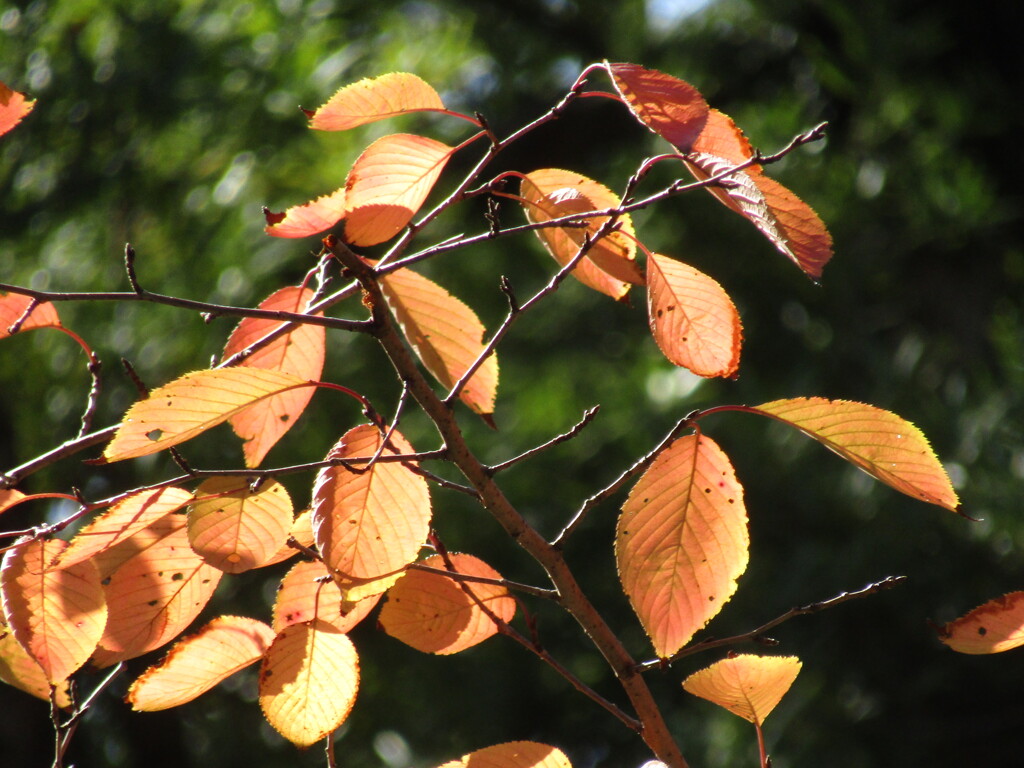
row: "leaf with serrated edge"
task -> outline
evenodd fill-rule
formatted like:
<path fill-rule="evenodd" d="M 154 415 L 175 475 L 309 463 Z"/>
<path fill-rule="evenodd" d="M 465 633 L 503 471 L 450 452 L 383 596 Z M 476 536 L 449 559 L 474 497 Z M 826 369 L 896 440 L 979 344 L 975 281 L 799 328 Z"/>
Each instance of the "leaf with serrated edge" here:
<path fill-rule="evenodd" d="M 266 480 L 254 494 L 245 478 L 224 476 L 208 478 L 195 491 L 196 502 L 189 509 L 187 523 L 189 541 L 194 551 L 210 565 L 229 573 L 238 573 L 265 565 L 286 542 L 293 517 L 293 505 L 285 487 L 275 480 Z"/>
<path fill-rule="evenodd" d="M 483 350 L 485 330 L 475 313 L 465 304 L 432 281 L 408 269 L 400 269 L 381 278 L 380 285 L 389 306 L 401 326 L 405 336 L 428 371 L 446 388 L 450 389 L 470 367 Z M 478 369 L 460 393 L 460 399 L 479 415 L 493 414 L 498 382 L 498 363 L 496 354 L 491 354 Z"/>
<path fill-rule="evenodd" d="M 390 239 L 405 227 L 423 204 L 443 170 L 454 149 L 433 139 L 409 134 L 393 134 L 376 140 L 357 158 L 350 171 L 345 185 L 346 196 L 345 238 L 350 244 L 362 246 L 374 245 Z"/>
<path fill-rule="evenodd" d="M 422 652 L 442 655 L 453 654 L 479 644 L 496 633 L 499 628 L 466 591 L 470 590 L 493 614 L 506 623 L 512 620 L 516 609 L 515 601 L 504 587 L 470 581 L 460 583 L 442 575 L 411 569 L 388 591 L 387 600 L 380 614 L 380 624 L 389 635 Z M 478 558 L 465 554 L 453 554 L 449 556 L 457 573 L 492 579 L 502 579 L 501 575 Z M 427 566 L 447 570 L 444 557 L 435 555 L 422 562 Z"/>
<path fill-rule="evenodd" d="M 149 397 L 132 405 L 104 453 L 105 461 L 112 462 L 149 455 L 186 441 L 222 423 L 249 406 L 262 400 L 297 388 L 312 386 L 310 382 L 280 371 L 236 367 L 232 368 L 191 372 L 151 392 Z"/>
<path fill-rule="evenodd" d="M 0 617 L 0 680 L 20 690 L 45 701 L 50 701 L 51 685 L 39 663 L 26 652 Z M 68 708 L 71 704 L 67 680 L 56 682 L 56 701 L 59 708 Z"/>
<path fill-rule="evenodd" d="M 0 338 L 5 338 L 9 336 L 9 330 L 25 313 L 33 301 L 30 297 L 24 295 L 11 293 L 4 294 L 0 293 Z M 51 302 L 41 302 L 35 306 L 19 327 L 18 333 L 36 328 L 60 326 L 61 324 L 56 308 Z"/>
<path fill-rule="evenodd" d="M 266 653 L 260 670 L 259 703 L 266 719 L 282 736 L 298 746 L 308 746 L 318 741 L 341 725 L 350 711 L 357 693 L 359 681 L 359 663 L 355 648 L 348 636 L 325 621 L 316 620 L 288 626 L 279 633 Z"/>
<path fill-rule="evenodd" d="M 24 117 L 30 113 L 36 104 L 35 100 L 29 100 L 25 98 L 24 94 L 13 90 L 0 81 L 0 136 L 12 130 Z"/>
<path fill-rule="evenodd" d="M 332 193 L 321 196 L 310 202 L 289 208 L 282 213 L 272 212 L 265 208 L 263 210 L 266 222 L 265 233 L 272 236 L 282 238 L 301 238 L 321 233 L 329 229 L 339 222 L 345 216 L 345 188 L 340 188 Z"/>
<path fill-rule="evenodd" d="M 651 254 L 647 264 L 649 321 L 654 339 L 667 358 L 676 365 L 684 367 L 698 375 L 708 377 L 731 377 L 738 369 L 742 336 L 742 327 L 738 312 L 728 295 L 716 281 L 691 266 L 659 254 Z"/>
<path fill-rule="evenodd" d="M 1016 648 L 1024 644 L 1024 591 L 1017 591 L 996 598 L 978 607 L 959 618 L 945 625 L 939 632 L 939 639 L 953 650 L 966 654 L 993 654 Z"/>
<path fill-rule="evenodd" d="M 605 67 L 611 76 L 614 86 L 637 119 L 651 130 L 667 140 L 682 152 L 687 152 L 703 129 L 708 115 L 708 105 L 698 90 L 687 82 L 661 72 L 626 63 L 605 63 Z"/>
<path fill-rule="evenodd" d="M 181 705 L 196 698 L 236 672 L 260 660 L 275 637 L 273 630 L 262 622 L 249 618 L 234 616 L 220 616 L 212 620 L 195 634 L 182 639 L 173 646 L 161 662 L 150 667 L 130 686 L 125 700 L 137 711 L 158 711 Z"/>
<path fill-rule="evenodd" d="M 380 593 L 354 603 L 345 601 L 338 586 L 329 575 L 325 566 L 320 561 L 301 561 L 292 566 L 280 583 L 274 604 L 272 625 L 275 632 L 279 632 L 289 625 L 319 619 L 328 622 L 342 632 L 347 632 L 366 617 L 380 599 Z"/>
<path fill-rule="evenodd" d="M 683 683 L 683 688 L 690 693 L 710 701 L 751 722 L 761 725 L 789 689 L 799 673 L 802 665 L 799 659 L 793 656 L 761 656 L 749 654 L 741 654 L 717 662 L 689 676 Z"/>
<path fill-rule="evenodd" d="M 417 76 L 409 73 L 398 72 L 385 74 L 375 78 L 367 78 L 341 88 L 322 106 L 310 115 L 310 127 L 317 130 L 334 131 L 345 130 L 378 120 L 417 111 L 445 111 L 445 107 L 434 88 Z"/>
<path fill-rule="evenodd" d="M 916 426 L 893 413 L 870 405 L 848 401 L 812 397 L 779 400 L 756 406 L 755 410 L 797 428 L 880 481 L 905 494 L 956 512 L 959 508 L 959 500 L 950 480 L 923 433 Z"/>
<path fill-rule="evenodd" d="M 486 747 L 467 754 L 458 760 L 447 762 L 437 768 L 572 768 L 570 761 L 565 754 L 553 746 L 531 741 L 516 741 Z"/>
<path fill-rule="evenodd" d="M 97 569 L 91 562 L 83 562 L 62 570 L 50 569 L 50 564 L 68 544 L 59 540 L 35 540 L 14 546 L 5 554 L 0 574 L 5 619 L 19 643 L 40 666 L 48 680 L 55 683 L 65 680 L 85 663 L 97 646 L 107 620 L 107 605 Z"/>
<path fill-rule="evenodd" d="M 680 438 L 660 453 L 627 497 L 617 526 L 615 548 L 621 584 L 660 658 L 667 658 L 676 652 L 722 608 L 736 590 L 736 581 L 747 566 L 749 541 L 742 489 L 725 454 L 710 438 L 697 433 Z"/>

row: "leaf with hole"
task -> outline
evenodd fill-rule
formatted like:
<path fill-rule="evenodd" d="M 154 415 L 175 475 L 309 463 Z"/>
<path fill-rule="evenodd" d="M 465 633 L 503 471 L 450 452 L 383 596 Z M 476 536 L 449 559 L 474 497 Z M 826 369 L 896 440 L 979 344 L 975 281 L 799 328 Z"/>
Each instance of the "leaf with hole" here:
<path fill-rule="evenodd" d="M 939 639 L 953 650 L 966 654 L 993 654 L 1016 648 L 1024 644 L 1024 591 L 1017 591 L 996 598 L 978 607 L 959 618 L 946 624 L 939 632 Z"/>

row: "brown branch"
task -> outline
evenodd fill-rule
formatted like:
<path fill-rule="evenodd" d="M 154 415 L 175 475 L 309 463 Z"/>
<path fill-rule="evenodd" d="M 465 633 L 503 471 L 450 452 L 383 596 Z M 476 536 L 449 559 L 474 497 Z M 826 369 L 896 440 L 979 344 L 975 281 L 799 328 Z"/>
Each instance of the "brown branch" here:
<path fill-rule="evenodd" d="M 493 474 L 503 471 L 552 447 L 575 437 L 589 424 L 600 410 L 600 406 L 593 406 L 585 411 L 580 421 L 569 430 L 549 440 L 543 444 L 535 447 L 513 458 L 499 464 L 490 466 L 489 471 Z"/>

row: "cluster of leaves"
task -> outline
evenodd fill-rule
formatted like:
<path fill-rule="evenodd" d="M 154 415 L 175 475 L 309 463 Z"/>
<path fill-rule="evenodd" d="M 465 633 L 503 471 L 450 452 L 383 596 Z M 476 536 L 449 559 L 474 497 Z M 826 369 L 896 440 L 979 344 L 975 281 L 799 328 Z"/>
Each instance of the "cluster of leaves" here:
<path fill-rule="evenodd" d="M 310 128 L 337 132 L 409 112 L 433 111 L 464 120 L 479 130 L 455 148 L 419 134 L 391 134 L 374 141 L 353 164 L 344 187 L 281 213 L 266 212 L 267 234 L 290 239 L 324 235 L 318 261 L 301 285 L 283 287 L 254 308 L 205 305 L 150 293 L 138 284 L 131 247 L 125 253 L 131 292 L 105 295 L 44 292 L 5 284 L 0 306 L 3 335 L 61 325 L 54 300 L 150 301 L 242 317 L 215 367 L 190 372 L 145 394 L 115 427 L 88 432 L 99 387 L 95 356 L 81 338 L 95 380 L 78 437 L 4 475 L 0 510 L 39 499 L 68 498 L 79 508 L 63 521 L 9 534 L 0 576 L 6 626 L 0 639 L 0 678 L 72 712 L 58 732 L 84 712 L 69 682 L 82 667 L 107 668 L 178 641 L 131 685 L 126 699 L 139 711 L 183 705 L 245 666 L 260 663 L 259 701 L 266 718 L 285 738 L 303 747 L 329 736 L 345 721 L 359 690 L 359 656 L 347 632 L 376 608 L 383 631 L 423 653 L 457 654 L 500 633 L 517 641 L 642 737 L 657 757 L 673 767 L 686 764 L 643 680 L 643 671 L 722 644 L 693 640 L 731 598 L 749 560 L 748 526 L 742 487 L 727 456 L 703 430 L 703 418 L 726 410 L 763 416 L 794 427 L 900 493 L 958 512 L 957 494 L 923 434 L 910 421 L 871 405 L 812 397 L 706 408 L 683 417 L 660 444 L 582 506 L 553 541 L 547 541 L 516 511 L 494 479 L 502 470 L 584 430 L 592 412 L 574 430 L 501 465 L 484 465 L 466 443 L 454 409 L 457 399 L 492 427 L 499 376 L 497 348 L 517 318 L 553 295 L 568 275 L 615 300 L 625 300 L 633 285 L 645 287 L 650 331 L 667 360 L 700 376 L 732 378 L 739 368 L 743 329 L 735 304 L 715 279 L 667 255 L 649 251 L 637 236 L 629 213 L 699 187 L 745 218 L 811 279 L 818 280 L 832 254 L 830 237 L 816 213 L 762 168 L 822 133 L 822 126 L 797 137 L 779 154 L 763 155 L 688 82 L 635 65 L 602 63 L 585 69 L 564 99 L 542 117 L 501 140 L 482 119 L 450 112 L 434 89 L 413 74 L 395 73 L 349 85 L 309 116 Z M 480 178 L 488 163 L 508 145 L 554 118 L 581 97 L 615 98 L 672 149 L 642 162 L 621 195 L 576 172 L 551 168 Z M 523 303 L 504 282 L 509 314 L 490 336 L 471 308 L 411 265 L 491 239 L 533 231 L 558 266 L 547 285 Z M 636 477 L 618 520 L 614 546 L 622 587 L 648 636 L 656 659 L 638 664 L 577 585 L 562 549 L 589 512 Z M 538 588 L 509 580 L 472 553 L 450 553 L 432 529 L 432 485 L 473 496 L 546 571 L 551 585 Z M 79 492 L 24 495 L 12 487 L 38 468 L 108 439 L 100 465 L 169 451 L 185 474 L 90 503 Z M 790 656 L 732 655 L 688 677 L 682 687 L 755 723 L 766 766 L 761 723 L 796 678 L 801 662 Z M 589 688 L 546 652 L 517 593 L 555 601 L 576 619 L 617 676 L 635 712 L 627 713 Z M 405 388 L 390 421 L 358 390 L 322 380 L 327 330 L 371 334 L 383 347 Z M 316 387 L 337 391 L 359 400 L 367 421 L 349 427 L 320 463 L 260 470 L 267 453 L 307 409 Z M 186 638 L 181 636 L 204 609 L 222 577 L 298 558 L 280 583 L 270 621 L 220 615 Z M 245 470 L 196 470 L 176 447 L 226 421 L 241 439 Z M 450 206 L 483 195 L 489 200 L 488 229 L 406 253 L 415 237 Z M 445 765 L 568 766 L 557 748 L 513 741 L 470 754 Z M 490 144 L 470 173 L 432 211 L 419 215 L 452 156 L 482 139 Z M 432 421 L 443 444 L 419 453 L 396 427 L 410 395 Z M 683 165 L 694 177 L 641 197 L 638 188 L 656 163 Z M 277 476 L 314 472 L 309 509 L 298 511 Z M 32 106 L 20 94 L 1 88 L 0 132 L 11 129 Z M 360 293 L 369 319 L 331 318 L 325 311 Z M 503 228 L 496 214 L 502 198 L 522 205 L 527 224 Z M 444 479 L 423 465 L 448 461 L 465 476 L 468 486 Z M 583 88 L 598 72 L 610 77 L 612 92 Z M 374 261 L 354 251 L 390 242 L 387 252 Z M 85 517 L 90 518 L 67 542 L 54 536 Z M 355 279 L 331 294 L 328 273 Z M 517 614 L 526 614 L 527 636 L 512 626 Z"/>

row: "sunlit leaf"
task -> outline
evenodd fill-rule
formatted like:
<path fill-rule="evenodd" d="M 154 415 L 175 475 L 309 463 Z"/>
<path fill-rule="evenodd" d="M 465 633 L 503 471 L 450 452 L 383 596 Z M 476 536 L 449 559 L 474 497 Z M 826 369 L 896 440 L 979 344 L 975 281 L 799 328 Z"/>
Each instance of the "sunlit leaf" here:
<path fill-rule="evenodd" d="M 104 459 L 111 462 L 148 455 L 181 443 L 225 421 L 249 406 L 262 400 L 291 390 L 311 386 L 310 382 L 285 372 L 252 368 L 227 368 L 191 372 L 151 392 L 148 398 L 137 402 L 128 410 L 115 436 L 104 452 Z"/>
<path fill-rule="evenodd" d="M 762 724 L 788 690 L 798 675 L 802 665 L 799 659 L 793 656 L 762 656 L 743 654 L 724 659 L 689 676 L 683 683 L 683 688 L 690 693 L 712 702 L 753 723 Z"/>
<path fill-rule="evenodd" d="M 265 624 L 254 619 L 235 616 L 220 616 L 212 620 L 195 634 L 182 639 L 173 646 L 161 662 L 148 668 L 129 688 L 126 699 L 136 711 L 156 711 L 178 706 L 194 699 L 234 673 L 261 659 L 275 637 L 275 633 Z"/>
<path fill-rule="evenodd" d="M 380 285 L 388 304 L 401 326 L 406 338 L 427 369 L 444 387 L 450 389 L 469 368 L 483 350 L 485 330 L 475 313 L 469 307 L 432 281 L 408 269 L 401 269 L 381 278 Z M 485 416 L 493 413 L 498 381 L 498 363 L 496 354 L 492 354 L 480 367 L 460 393 L 460 398 L 475 412 Z"/>
<path fill-rule="evenodd" d="M 272 478 L 262 483 L 256 492 L 252 492 L 245 478 L 226 476 L 208 478 L 195 490 L 196 501 L 189 510 L 187 521 L 188 537 L 193 550 L 210 565 L 229 573 L 238 573 L 264 565 L 285 545 L 293 517 L 292 502 L 284 486 Z"/>
<path fill-rule="evenodd" d="M 474 646 L 495 634 L 499 628 L 468 593 L 467 589 L 504 623 L 511 621 L 515 613 L 516 603 L 503 586 L 467 581 L 461 583 L 442 575 L 411 569 L 390 589 L 380 615 L 380 623 L 388 634 L 422 652 L 440 654 L 453 654 Z M 478 558 L 465 554 L 453 554 L 449 556 L 457 573 L 492 579 L 502 579 L 501 575 Z M 427 566 L 447 570 L 444 557 L 435 555 L 422 562 Z"/>
<path fill-rule="evenodd" d="M 313 490 L 313 526 L 317 546 L 342 587 L 398 573 L 406 565 L 414 561 L 428 534 L 431 511 L 429 491 L 425 479 L 397 462 L 379 462 L 358 473 L 341 466 L 327 467 L 319 471 Z M 354 428 L 345 434 L 328 455 L 329 459 L 375 456 L 381 444 L 381 435 L 373 425 L 366 424 Z M 391 446 L 383 454 L 412 453 L 412 448 L 396 430 L 391 436 Z"/>
<path fill-rule="evenodd" d="M 742 490 L 726 454 L 709 438 L 698 433 L 680 438 L 662 451 L 629 494 L 618 522 L 615 547 L 620 577 L 625 591 L 660 657 L 667 658 L 677 651 L 725 605 L 736 589 L 736 582 L 747 566 L 749 538 Z"/>
<path fill-rule="evenodd" d="M 1024 644 L 1024 591 L 1017 591 L 993 599 L 943 627 L 939 633 L 939 639 L 955 651 L 966 654 L 992 654 L 1016 648 Z"/>
<path fill-rule="evenodd" d="M 682 152 L 687 152 L 704 127 L 708 113 L 708 106 L 699 91 L 687 82 L 661 72 L 626 63 L 606 63 L 605 66 L 611 75 L 613 83 L 629 108 L 640 121 L 654 132 L 667 140 Z"/>
<path fill-rule="evenodd" d="M 313 547 L 315 543 L 312 530 L 311 510 L 305 509 L 293 519 L 290 526 L 288 538 L 282 546 L 264 565 L 270 565 L 285 561 L 298 554 L 299 550 L 290 545 L 288 539 L 294 538 L 298 544 L 307 547 Z"/>
<path fill-rule="evenodd" d="M 27 498 L 24 494 L 16 489 L 11 488 L 9 489 L 0 489 L 0 513 L 2 513 L 19 502 L 23 499 Z"/>
<path fill-rule="evenodd" d="M 264 230 L 268 235 L 283 238 L 302 238 L 326 231 L 339 222 L 345 216 L 345 188 L 340 188 L 334 192 L 321 196 L 305 204 L 291 207 L 282 213 L 275 213 L 263 208 L 266 223 Z"/>
<path fill-rule="evenodd" d="M 83 562 L 62 570 L 54 570 L 48 567 L 67 543 L 57 540 L 34 540 L 14 547 L 6 552 L 0 572 L 5 620 L 18 642 L 41 667 L 48 681 L 58 684 L 81 667 L 93 652 L 103 632 L 107 617 L 107 607 L 97 568 L 90 562 Z"/>
<path fill-rule="evenodd" d="M 342 632 L 347 632 L 366 617 L 380 599 L 380 594 L 374 595 L 354 603 L 343 601 L 341 591 L 320 561 L 301 561 L 292 566 L 279 586 L 273 609 L 273 630 L 279 632 L 290 625 L 318 619 L 328 622 Z"/>
<path fill-rule="evenodd" d="M 915 425 L 888 411 L 862 403 L 813 397 L 778 400 L 757 406 L 756 410 L 798 428 L 880 481 L 907 495 L 955 511 L 959 510 L 959 500 L 950 480 L 923 433 Z"/>
<path fill-rule="evenodd" d="M 701 376 L 733 376 L 738 369 L 742 336 L 742 327 L 738 312 L 728 295 L 716 281 L 687 264 L 658 254 L 651 254 L 647 266 L 649 319 L 652 333 L 659 347 L 670 361 Z"/>
<path fill-rule="evenodd" d="M 9 336 L 9 330 L 25 313 L 32 303 L 33 299 L 24 295 L 12 293 L 0 293 L 0 338 L 5 338 Z M 18 332 L 25 331 L 36 328 L 56 326 L 61 325 L 55 306 L 50 302 L 40 302 L 33 308 L 31 312 L 19 327 Z"/>
<path fill-rule="evenodd" d="M 24 94 L 13 90 L 0 81 L 0 136 L 12 130 L 26 115 L 30 113 L 36 104 L 35 100 L 27 100 Z"/>
<path fill-rule="evenodd" d="M 16 639 L 0 615 L 0 680 L 31 695 L 46 701 L 50 700 L 51 685 L 39 663 L 29 655 Z M 71 705 L 67 680 L 56 682 L 56 700 L 59 707 L 66 708 Z"/>
<path fill-rule="evenodd" d="M 349 243 L 361 246 L 373 245 L 390 239 L 405 227 L 423 204 L 455 149 L 433 139 L 409 134 L 393 134 L 381 138 L 371 144 L 354 163 L 346 181 L 346 203 L 345 236 Z"/>
<path fill-rule="evenodd" d="M 447 762 L 437 768 L 572 768 L 570 761 L 563 752 L 556 748 L 545 744 L 527 741 L 519 741 L 500 744 L 480 749 L 465 755 L 461 759 Z"/>
<path fill-rule="evenodd" d="M 311 128 L 320 130 L 335 131 L 345 130 L 378 120 L 416 111 L 445 111 L 440 97 L 432 87 L 416 75 L 398 72 L 385 74 L 376 78 L 367 78 L 339 89 L 328 102 L 309 115 Z"/>
<path fill-rule="evenodd" d="M 315 620 L 288 626 L 279 633 L 264 657 L 260 673 L 259 698 L 261 708 L 268 722 L 285 738 L 299 746 L 308 746 L 318 741 L 334 730 L 345 720 L 355 700 L 359 682 L 359 666 L 356 651 L 348 636 L 325 621 Z"/>

